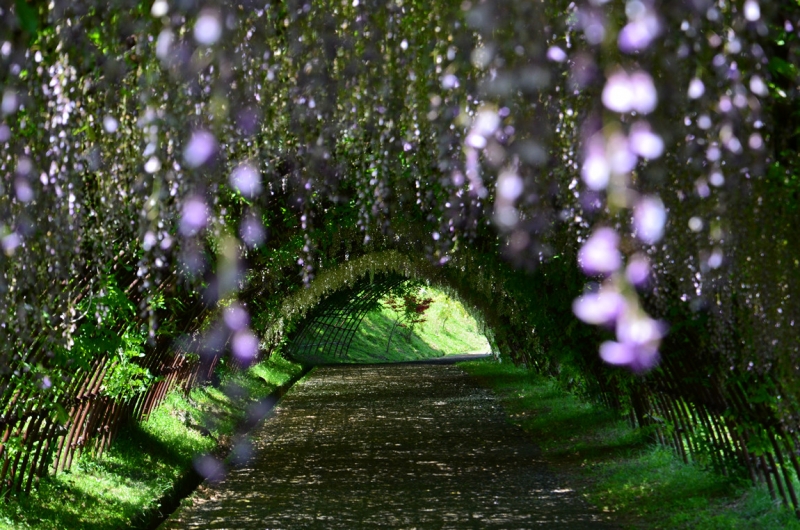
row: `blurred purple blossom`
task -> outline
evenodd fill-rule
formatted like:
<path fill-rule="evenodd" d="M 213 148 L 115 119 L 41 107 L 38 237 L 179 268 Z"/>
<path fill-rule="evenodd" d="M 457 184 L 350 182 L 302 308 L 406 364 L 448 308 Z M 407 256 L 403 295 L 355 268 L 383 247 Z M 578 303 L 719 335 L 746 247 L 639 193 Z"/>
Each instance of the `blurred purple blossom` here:
<path fill-rule="evenodd" d="M 487 143 L 486 138 L 478 134 L 471 133 L 466 137 L 465 142 L 468 145 L 476 149 L 482 149 L 486 147 Z"/>
<path fill-rule="evenodd" d="M 601 344 L 600 349 L 600 355 L 603 360 L 610 364 L 625 366 L 631 370 L 638 373 L 645 372 L 651 369 L 657 365 L 659 358 L 658 349 L 651 346 L 639 346 L 629 343 L 621 343 L 613 341 L 606 341 Z"/>
<path fill-rule="evenodd" d="M 657 344 L 666 332 L 666 325 L 661 321 L 655 320 L 645 315 L 640 315 L 627 313 L 617 320 L 616 334 L 617 338 L 620 342 L 634 344 L 640 346 L 651 344 Z"/>
<path fill-rule="evenodd" d="M 249 248 L 253 248 L 263 244 L 266 239 L 266 233 L 260 220 L 255 216 L 250 216 L 242 221 L 240 228 L 240 236 L 242 240 Z"/>
<path fill-rule="evenodd" d="M 648 244 L 653 244 L 659 241 L 663 236 L 666 219 L 666 211 L 663 203 L 660 198 L 653 196 L 644 196 L 636 204 L 634 208 L 634 225 L 637 237 L 642 241 Z"/>
<path fill-rule="evenodd" d="M 203 200 L 197 197 L 191 197 L 184 203 L 180 224 L 180 232 L 184 235 L 189 236 L 194 235 L 206 225 L 208 216 L 207 206 Z"/>
<path fill-rule="evenodd" d="M 551 46 L 547 52 L 547 56 L 549 60 L 556 62 L 562 62 L 566 60 L 567 56 L 566 52 L 561 48 L 557 46 Z"/>
<path fill-rule="evenodd" d="M 17 248 L 21 245 L 22 241 L 19 235 L 15 232 L 11 232 L 11 233 L 3 237 L 0 244 L 2 246 L 3 250 L 8 257 L 14 254 Z"/>
<path fill-rule="evenodd" d="M 581 172 L 582 179 L 591 190 L 597 191 L 605 189 L 609 182 L 611 169 L 609 162 L 606 156 L 604 140 L 601 135 L 595 135 L 588 143 L 586 147 L 586 153 Z"/>
<path fill-rule="evenodd" d="M 618 365 L 627 365 L 632 363 L 636 357 L 632 347 L 629 345 L 623 344 L 613 341 L 604 341 L 600 347 L 600 355 L 603 360 L 608 363 Z"/>
<path fill-rule="evenodd" d="M 755 94 L 764 97 L 768 96 L 769 92 L 768 88 L 766 84 L 762 78 L 758 75 L 753 75 L 750 80 L 749 84 L 750 90 Z"/>
<path fill-rule="evenodd" d="M 618 45 L 620 50 L 626 53 L 631 53 L 643 50 L 648 47 L 651 43 L 660 33 L 661 29 L 657 17 L 648 9 L 645 13 L 640 15 L 623 27 L 618 36 Z"/>
<path fill-rule="evenodd" d="M 498 199 L 509 202 L 515 201 L 522 193 L 524 188 L 524 184 L 521 178 L 515 171 L 506 170 L 501 172 L 498 178 L 496 186 L 497 186 Z"/>
<path fill-rule="evenodd" d="M 659 362 L 658 347 L 667 330 L 666 325 L 663 321 L 657 321 L 645 315 L 627 314 L 617 320 L 616 332 L 618 343 L 633 356 L 625 362 L 613 363 L 617 364 L 624 364 L 636 372 L 646 371 L 654 367 Z M 618 355 L 623 354 L 620 348 L 610 350 Z M 603 354 L 603 346 L 601 346 L 601 356 L 610 363 Z M 618 360 L 624 358 L 620 356 Z"/>
<path fill-rule="evenodd" d="M 248 198 L 252 198 L 259 194 L 262 188 L 261 181 L 261 177 L 257 169 L 248 163 L 243 163 L 233 170 L 230 176 L 230 184 L 244 196 Z"/>
<path fill-rule="evenodd" d="M 698 99 L 704 94 L 705 90 L 705 85 L 699 78 L 695 78 L 690 81 L 687 93 L 690 99 Z"/>
<path fill-rule="evenodd" d="M 15 185 L 16 196 L 19 201 L 25 203 L 27 203 L 34 199 L 34 193 L 33 189 L 27 179 L 23 178 L 17 178 L 14 183 Z"/>
<path fill-rule="evenodd" d="M 156 45 L 155 49 L 156 57 L 165 62 L 169 59 L 170 53 L 175 37 L 174 33 L 169 28 L 165 28 L 160 32 L 156 41 Z"/>
<path fill-rule="evenodd" d="M 16 91 L 10 88 L 6 88 L 2 96 L 2 102 L 0 102 L 0 110 L 2 110 L 2 113 L 6 115 L 15 113 L 17 111 L 19 104 L 19 97 Z"/>
<path fill-rule="evenodd" d="M 578 318 L 587 323 L 598 325 L 614 323 L 619 315 L 624 311 L 626 303 L 625 298 L 619 293 L 614 291 L 607 290 L 596 293 L 588 293 L 581 296 L 574 301 L 572 306 L 573 312 Z"/>
<path fill-rule="evenodd" d="M 195 22 L 193 34 L 196 41 L 201 44 L 209 46 L 217 42 L 222 34 L 222 25 L 216 12 L 208 10 L 203 10 Z"/>
<path fill-rule="evenodd" d="M 234 355 L 240 362 L 247 363 L 255 359 L 258 352 L 258 338 L 250 331 L 246 329 L 242 329 L 234 334 L 231 343 L 232 351 Z"/>
<path fill-rule="evenodd" d="M 454 74 L 448 73 L 442 77 L 441 84 L 443 89 L 448 90 L 459 87 L 459 83 L 458 79 Z"/>
<path fill-rule="evenodd" d="M 749 21 L 753 22 L 758 21 L 761 17 L 760 4 L 755 0 L 746 0 L 744 4 L 743 10 L 745 18 Z"/>
<path fill-rule="evenodd" d="M 585 37 L 588 43 L 595 45 L 601 44 L 605 38 L 606 32 L 606 20 L 601 10 L 597 9 L 584 9 L 579 11 L 580 19 L 580 23 L 583 29 Z"/>
<path fill-rule="evenodd" d="M 168 3 L 164 0 L 155 0 L 151 8 L 151 15 L 156 18 L 164 17 L 169 11 L 169 7 Z"/>
<path fill-rule="evenodd" d="M 147 173 L 151 174 L 155 173 L 160 170 L 162 166 L 161 162 L 157 156 L 151 156 L 144 165 L 144 169 Z"/>
<path fill-rule="evenodd" d="M 602 93 L 602 100 L 604 105 L 610 110 L 622 113 L 628 112 L 632 109 L 631 102 L 633 97 L 628 75 L 624 72 L 620 71 L 610 76 L 607 81 Z"/>
<path fill-rule="evenodd" d="M 645 284 L 649 278 L 651 272 L 649 259 L 645 256 L 641 254 L 636 254 L 630 260 L 626 268 L 625 275 L 627 280 L 634 286 L 641 286 Z"/>
<path fill-rule="evenodd" d="M 622 315 L 617 321 L 616 331 L 617 341 L 605 341 L 600 348 L 601 359 L 611 364 L 626 366 L 636 372 L 643 372 L 651 369 L 658 363 L 659 357 L 658 349 L 662 338 L 666 332 L 666 326 L 663 322 L 652 319 L 647 316 L 630 312 Z"/>
<path fill-rule="evenodd" d="M 612 228 L 604 227 L 596 230 L 592 235 L 584 244 L 580 250 L 578 256 L 579 264 L 584 272 L 589 275 L 598 274 L 609 274 L 619 269 L 621 265 L 621 256 L 618 249 L 619 237 L 617 233 Z"/>
<path fill-rule="evenodd" d="M 483 109 L 478 112 L 476 117 L 473 122 L 470 132 L 465 141 L 470 146 L 476 149 L 483 149 L 487 144 L 487 139 L 495 133 L 500 124 L 500 118 L 497 112 L 492 109 Z"/>
<path fill-rule="evenodd" d="M 652 132 L 649 123 L 643 121 L 639 121 L 632 125 L 629 137 L 629 142 L 631 150 L 638 155 L 646 159 L 654 159 L 658 158 L 663 154 L 664 146 L 664 142 L 660 136 Z"/>
<path fill-rule="evenodd" d="M 113 116 L 107 115 L 103 117 L 103 126 L 105 131 L 109 133 L 113 133 L 117 131 L 119 123 Z"/>
<path fill-rule="evenodd" d="M 196 168 L 206 163 L 216 150 L 217 144 L 215 137 L 210 132 L 203 130 L 198 130 L 193 133 L 183 152 L 183 156 L 186 163 L 190 168 Z"/>
<path fill-rule="evenodd" d="M 472 131 L 483 136 L 488 136 L 494 134 L 500 124 L 500 117 L 496 111 L 489 109 L 483 109 L 479 111 L 473 124 Z"/>
<path fill-rule="evenodd" d="M 145 251 L 149 251 L 157 244 L 157 240 L 156 236 L 153 232 L 148 230 L 144 235 L 143 239 L 142 246 Z"/>
<path fill-rule="evenodd" d="M 614 133 L 608 138 L 607 149 L 608 158 L 612 171 L 618 174 L 623 175 L 633 170 L 638 160 L 635 154 L 631 151 L 628 139 L 622 133 Z"/>
<path fill-rule="evenodd" d="M 633 94 L 632 109 L 643 114 L 647 114 L 651 112 L 656 108 L 658 99 L 656 89 L 652 77 L 647 73 L 643 71 L 637 71 L 632 74 L 630 78 L 630 82 Z"/>
<path fill-rule="evenodd" d="M 207 454 L 195 458 L 193 463 L 197 472 L 207 480 L 211 482 L 218 482 L 225 478 L 225 468 L 223 464 L 212 456 Z"/>
<path fill-rule="evenodd" d="M 648 114 L 656 108 L 657 102 L 657 94 L 652 77 L 644 71 L 637 71 L 630 75 L 622 70 L 618 70 L 609 77 L 602 93 L 602 101 L 606 108 L 615 112 L 626 113 L 633 111 L 643 114 Z"/>
<path fill-rule="evenodd" d="M 248 312 L 238 303 L 234 303 L 223 310 L 223 318 L 227 327 L 233 331 L 239 331 L 245 329 L 248 325 L 250 320 Z"/>
<path fill-rule="evenodd" d="M 723 251 L 719 248 L 715 248 L 709 257 L 707 261 L 707 266 L 713 269 L 719 268 L 723 262 Z"/>

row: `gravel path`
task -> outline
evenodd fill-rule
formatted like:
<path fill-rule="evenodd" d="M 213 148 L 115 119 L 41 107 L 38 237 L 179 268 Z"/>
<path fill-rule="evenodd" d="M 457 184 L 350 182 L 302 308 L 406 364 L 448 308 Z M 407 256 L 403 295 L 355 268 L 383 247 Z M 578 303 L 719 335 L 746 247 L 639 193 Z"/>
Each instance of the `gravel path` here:
<path fill-rule="evenodd" d="M 260 528 L 454 528 L 614 528 L 600 513 L 588 507 L 579 494 L 547 469 L 531 439 L 518 428 L 507 423 L 499 403 L 491 392 L 480 387 L 459 368 L 447 364 L 321 367 L 291 389 L 275 409 L 274 413 L 251 433 L 254 449 L 252 457 L 218 484 L 204 484 L 188 504 L 173 515 L 161 528 Z"/>

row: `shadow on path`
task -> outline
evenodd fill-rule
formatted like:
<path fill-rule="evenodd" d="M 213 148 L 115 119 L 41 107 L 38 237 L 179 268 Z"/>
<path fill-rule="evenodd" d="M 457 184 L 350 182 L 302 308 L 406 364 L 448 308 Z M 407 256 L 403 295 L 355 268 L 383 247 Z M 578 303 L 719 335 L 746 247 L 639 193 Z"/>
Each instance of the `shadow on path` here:
<path fill-rule="evenodd" d="M 547 469 L 536 447 L 522 430 L 507 423 L 497 399 L 457 367 L 408 364 L 322 367 L 294 386 L 276 408 L 274 415 L 252 432 L 254 455 L 219 484 L 205 484 L 188 503 L 171 517 L 161 528 L 370 528 L 378 526 L 400 528 L 529 528 L 542 526 L 564 528 L 613 528 L 604 515 L 590 508 L 576 491 Z"/>

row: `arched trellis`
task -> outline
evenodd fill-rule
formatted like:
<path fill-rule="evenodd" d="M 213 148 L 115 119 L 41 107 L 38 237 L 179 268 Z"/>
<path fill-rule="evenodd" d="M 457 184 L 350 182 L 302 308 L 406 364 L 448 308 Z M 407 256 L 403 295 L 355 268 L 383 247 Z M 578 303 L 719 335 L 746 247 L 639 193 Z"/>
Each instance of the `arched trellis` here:
<path fill-rule="evenodd" d="M 296 359 L 311 360 L 323 351 L 328 357 L 343 358 L 350 348 L 353 339 L 363 319 L 370 310 L 376 307 L 377 302 L 394 288 L 409 280 L 405 277 L 395 274 L 385 274 L 377 276 L 365 276 L 351 288 L 338 291 L 322 301 L 301 325 L 297 334 L 290 344 L 287 351 L 289 356 Z"/>
<path fill-rule="evenodd" d="M 360 252 L 358 242 L 370 238 L 374 247 L 381 234 L 348 233 L 343 227 L 369 227 L 397 234 L 410 219 L 430 220 L 410 242 L 438 263 L 449 263 L 443 275 L 486 312 L 502 351 L 538 370 L 557 373 L 563 365 L 603 383 L 600 394 L 613 405 L 628 400 L 638 422 L 666 432 L 659 437 L 682 453 L 709 453 L 721 466 L 739 455 L 753 478 L 799 507 L 791 485 L 799 471 L 795 121 L 786 105 L 795 105 L 797 81 L 778 71 L 771 74 L 758 57 L 731 52 L 722 68 L 707 69 L 708 58 L 724 58 L 708 35 L 738 35 L 736 47 L 769 50 L 755 21 L 742 22 L 738 3 L 714 9 L 714 18 L 678 3 L 660 5 L 664 34 L 654 72 L 661 99 L 653 124 L 676 119 L 690 127 L 671 145 L 665 166 L 643 166 L 635 181 L 643 194 L 674 189 L 662 197 L 670 214 L 670 241 L 647 251 L 658 266 L 653 277 L 652 315 L 670 315 L 661 368 L 646 379 L 627 379 L 598 361 L 594 338 L 565 326 L 571 319 L 570 301 L 586 280 L 560 274 L 556 265 L 547 280 L 485 274 L 510 294 L 484 295 L 472 286 L 478 264 L 468 273 L 453 266 L 460 256 L 474 248 L 486 267 L 502 271 L 493 261 L 499 247 L 525 266 L 553 249 L 562 256 L 589 232 L 579 226 L 598 214 L 592 194 L 579 193 L 579 121 L 547 117 L 594 115 L 590 96 L 617 70 L 618 54 L 584 47 L 559 2 L 474 2 L 473 11 L 461 25 L 462 2 L 405 2 L 390 11 L 355 2 L 334 9 L 287 10 L 287 2 L 270 2 L 266 15 L 250 9 L 250 22 L 227 34 L 208 56 L 187 26 L 202 7 L 191 1 L 168 17 L 141 16 L 142 11 L 86 10 L 82 2 L 31 2 L 55 31 L 41 32 L 36 54 L 11 11 L 1 22 L 13 53 L 3 59 L 4 101 L 3 136 L 7 136 L 1 276 L 0 493 L 29 489 L 34 474 L 43 474 L 57 452 L 56 468 L 69 467 L 73 455 L 87 448 L 104 447 L 129 413 L 136 417 L 158 404 L 169 388 L 209 376 L 223 348 L 213 340 L 184 342 L 193 348 L 183 354 L 169 346 L 185 336 L 215 339 L 197 332 L 205 304 L 191 304 L 168 286 L 184 282 L 160 273 L 178 265 L 203 262 L 195 240 L 200 225 L 181 223 L 186 210 L 226 212 L 227 226 L 210 234 L 231 234 L 262 215 L 270 228 L 269 247 L 246 257 L 266 269 L 267 302 L 289 297 L 290 286 L 309 300 L 302 310 L 316 305 L 314 284 L 296 286 L 293 263 L 344 263 Z M 117 282 L 153 321 L 169 321 L 175 335 L 162 334 L 139 361 L 157 381 L 146 392 L 117 404 L 102 392 L 105 378 L 116 362 L 113 350 L 76 369 L 70 348 L 83 311 L 73 310 L 102 289 L 85 280 L 120 261 Z M 483 176 L 460 163 L 462 139 L 470 129 L 460 109 L 479 112 L 473 96 L 487 90 L 493 105 L 509 111 L 503 135 L 483 137 L 477 122 L 472 139 L 515 156 L 509 182 L 525 182 L 519 202 L 496 201 L 492 167 Z M 696 156 L 707 147 L 733 158 L 721 161 L 736 169 L 746 169 L 738 151 L 750 131 L 737 124 L 736 114 L 764 105 L 770 134 L 750 136 L 764 151 L 787 154 L 766 180 L 756 173 L 715 173 L 712 157 Z M 258 151 L 264 191 L 259 197 L 231 204 L 212 191 L 228 180 L 231 168 Z M 265 125 L 258 133 L 227 135 L 218 163 L 208 131 L 226 130 L 222 114 L 238 119 L 245 115 Z M 706 104 L 734 99 L 748 104 L 720 118 L 705 134 L 694 126 Z M 300 310 L 253 313 L 259 324 L 277 331 L 263 342 L 277 345 L 285 321 L 291 324 Z M 774 100 L 742 99 L 763 77 L 792 96 Z M 194 139 L 208 146 L 208 166 L 187 168 L 181 155 Z M 495 219 L 523 219 L 512 232 L 496 234 L 482 223 L 495 204 Z M 764 4 L 764 20 L 782 28 L 796 11 Z M 574 60 L 544 62 L 544 52 L 571 42 Z M 562 244 L 535 244 L 539 224 L 552 225 Z M 155 293 L 177 302 L 175 313 L 155 318 Z M 705 79 L 705 98 L 680 101 L 690 81 Z M 798 37 L 787 29 L 780 57 L 797 57 Z M 469 69 L 474 56 L 497 54 L 495 65 L 483 71 Z M 454 183 L 485 186 L 489 195 L 467 202 L 468 190 Z M 603 126 L 610 147 L 624 144 L 619 127 Z M 157 50 L 176 35 L 175 56 L 167 62 Z M 208 62 L 198 82 L 199 62 L 182 60 L 196 49 Z M 141 146 L 163 146 L 144 168 Z M 237 4 L 217 3 L 235 20 L 244 16 Z M 461 29 L 479 24 L 485 38 L 479 43 Z M 728 179 L 722 194 L 709 193 L 708 183 Z M 540 369 L 533 325 L 544 342 Z M 703 220 L 703 232 L 676 229 Z M 667 60 L 675 50 L 694 50 L 690 56 Z M 542 15 L 549 22 L 513 28 Z M 719 150 L 717 140 L 729 136 L 735 142 Z M 566 125 L 555 144 L 546 135 Z M 548 77 L 552 91 L 533 90 Z M 48 179 L 35 179 L 37 172 L 53 167 Z M 624 3 L 607 3 L 621 18 Z M 631 55 L 644 68 L 648 53 Z M 26 112 L 5 112 L 23 101 Z M 553 38 L 528 28 L 551 28 Z M 608 57 L 590 69 L 583 61 Z M 552 154 L 549 168 L 536 153 Z M 577 90 L 573 83 L 582 77 L 590 84 Z M 75 193 L 51 193 L 54 184 Z M 396 131 L 417 131 L 412 140 Z M 257 114 L 251 101 L 264 101 Z"/>

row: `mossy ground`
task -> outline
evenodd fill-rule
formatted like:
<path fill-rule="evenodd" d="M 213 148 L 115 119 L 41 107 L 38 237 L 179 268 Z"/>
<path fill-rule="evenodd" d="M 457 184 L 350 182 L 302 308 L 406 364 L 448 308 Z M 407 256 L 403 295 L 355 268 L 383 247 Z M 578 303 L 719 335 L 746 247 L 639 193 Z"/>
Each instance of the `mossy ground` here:
<path fill-rule="evenodd" d="M 510 363 L 499 363 L 486 360 L 459 364 L 466 370 L 496 392 L 501 398 L 509 420 L 528 431 L 544 451 L 545 456 L 557 472 L 573 473 L 585 487 L 586 498 L 604 511 L 614 513 L 615 519 L 628 528 L 738 529 L 800 529 L 800 522 L 791 511 L 772 500 L 765 486 L 754 486 L 740 477 L 727 477 L 693 464 L 686 464 L 673 451 L 651 443 L 647 432 L 631 429 L 626 421 L 613 412 L 598 406 L 586 403 L 558 387 L 555 381 L 531 373 Z"/>
<path fill-rule="evenodd" d="M 69 471 L 44 479 L 30 495 L 14 498 L 0 504 L 0 529 L 111 529 L 147 526 L 160 509 L 160 500 L 177 486 L 192 468 L 193 459 L 199 454 L 225 451 L 237 426 L 244 420 L 249 405 L 258 399 L 263 398 L 301 372 L 300 366 L 275 356 L 245 371 L 224 374 L 218 386 L 204 386 L 193 389 L 188 396 L 175 390 L 144 422 L 130 425 L 122 431 L 110 449 L 99 458 L 87 453 L 80 456 Z"/>

